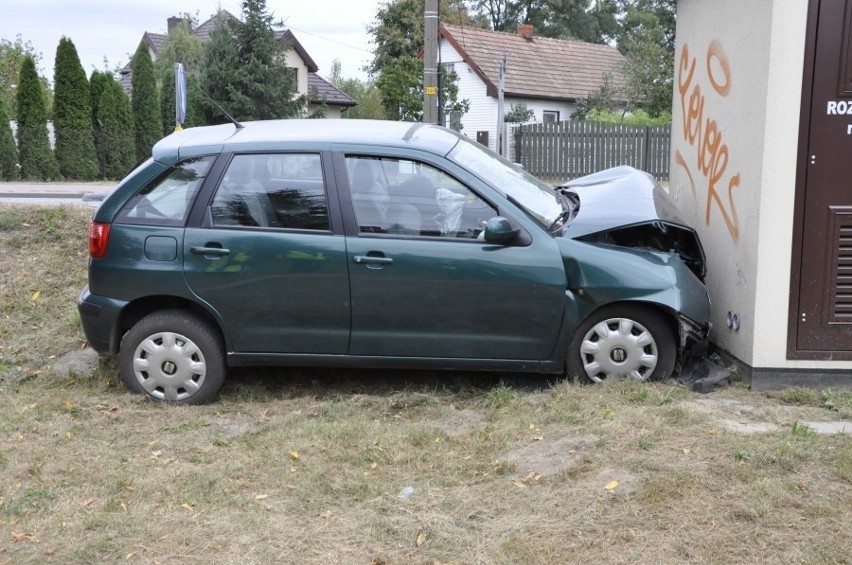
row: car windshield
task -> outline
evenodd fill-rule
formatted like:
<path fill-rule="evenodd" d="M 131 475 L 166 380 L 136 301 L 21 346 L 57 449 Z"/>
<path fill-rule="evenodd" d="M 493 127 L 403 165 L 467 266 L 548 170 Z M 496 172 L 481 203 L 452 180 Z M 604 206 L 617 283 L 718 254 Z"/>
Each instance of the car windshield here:
<path fill-rule="evenodd" d="M 511 163 L 479 144 L 463 138 L 456 145 L 448 155 L 448 158 L 469 170 L 507 196 L 516 204 L 525 209 L 529 215 L 545 227 L 550 227 L 563 211 L 559 194 L 552 188 L 517 166 Z"/>

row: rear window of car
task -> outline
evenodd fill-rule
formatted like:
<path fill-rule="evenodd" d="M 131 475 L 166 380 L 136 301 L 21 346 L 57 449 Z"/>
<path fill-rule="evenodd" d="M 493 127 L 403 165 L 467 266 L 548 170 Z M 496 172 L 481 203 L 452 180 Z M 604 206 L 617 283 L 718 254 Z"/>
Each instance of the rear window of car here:
<path fill-rule="evenodd" d="M 213 155 L 189 159 L 176 164 L 163 174 L 136 193 L 124 206 L 118 216 L 117 221 L 125 223 L 164 225 L 183 225 L 193 201 L 214 159 Z"/>

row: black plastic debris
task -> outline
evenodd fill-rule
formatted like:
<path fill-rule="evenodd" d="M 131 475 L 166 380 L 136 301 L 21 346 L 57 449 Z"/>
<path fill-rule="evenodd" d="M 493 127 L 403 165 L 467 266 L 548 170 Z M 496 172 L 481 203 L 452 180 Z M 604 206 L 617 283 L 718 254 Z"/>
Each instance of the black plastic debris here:
<path fill-rule="evenodd" d="M 732 372 L 711 362 L 707 359 L 702 357 L 689 360 L 680 372 L 680 376 L 678 383 L 682 386 L 689 387 L 695 392 L 706 394 L 712 392 L 718 387 L 729 385 Z"/>

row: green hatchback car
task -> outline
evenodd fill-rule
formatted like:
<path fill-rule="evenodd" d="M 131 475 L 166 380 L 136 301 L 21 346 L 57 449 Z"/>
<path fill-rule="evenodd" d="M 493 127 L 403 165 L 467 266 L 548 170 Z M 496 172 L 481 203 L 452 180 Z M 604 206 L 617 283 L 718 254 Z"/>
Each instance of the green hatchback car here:
<path fill-rule="evenodd" d="M 552 188 L 463 135 L 441 127 L 416 123 L 346 120 L 285 120 L 193 128 L 166 137 L 153 148 L 152 155 L 121 182 L 94 213 L 90 231 L 88 284 L 77 302 L 88 343 L 102 354 L 118 356 L 122 379 L 129 389 L 161 401 L 196 405 L 214 397 L 232 366 L 260 365 L 491 370 L 569 374 L 594 383 L 618 375 L 640 380 L 669 377 L 688 356 L 703 353 L 709 330 L 710 299 L 703 284 L 704 254 L 695 231 L 680 222 L 663 189 L 647 174 L 624 166 Z"/>

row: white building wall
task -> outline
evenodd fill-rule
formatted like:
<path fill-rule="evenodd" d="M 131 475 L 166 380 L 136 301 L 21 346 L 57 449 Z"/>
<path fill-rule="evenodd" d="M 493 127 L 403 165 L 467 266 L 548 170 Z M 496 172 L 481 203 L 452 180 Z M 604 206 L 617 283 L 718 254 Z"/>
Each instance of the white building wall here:
<path fill-rule="evenodd" d="M 754 368 L 852 368 L 851 362 L 790 361 L 786 359 L 798 133 L 808 3 L 801 0 L 775 0 L 763 2 L 680 0 L 678 6 L 670 191 L 688 221 L 699 231 L 708 259 L 707 285 L 712 299 L 713 342 Z M 738 332 L 727 326 L 728 313 L 737 315 L 741 324 Z"/>
<path fill-rule="evenodd" d="M 439 60 L 442 65 L 452 64 L 458 78 L 458 100 L 467 99 L 470 105 L 470 110 L 461 118 L 462 128 L 461 133 L 475 140 L 479 131 L 487 131 L 489 141 L 488 145 L 491 149 L 495 149 L 496 139 L 497 100 L 487 95 L 487 89 L 485 84 L 468 64 L 464 62 L 461 55 L 445 40 L 441 40 L 439 48 Z"/>
<path fill-rule="evenodd" d="M 498 107 L 497 99 L 488 96 L 486 85 L 471 67 L 463 61 L 461 56 L 448 41 L 442 40 L 440 46 L 440 64 L 452 64 L 458 77 L 458 99 L 468 99 L 471 108 L 462 118 L 462 133 L 473 139 L 477 138 L 477 131 L 488 131 L 489 149 L 496 150 Z M 560 120 L 569 120 L 577 105 L 566 102 L 511 98 L 504 99 L 504 112 L 509 113 L 512 104 L 525 103 L 534 113 L 533 122 L 542 122 L 544 111 L 558 111 Z M 510 149 L 512 145 L 511 129 L 518 124 L 507 124 L 507 130 L 510 137 Z M 513 156 L 511 150 L 509 157 Z"/>
<path fill-rule="evenodd" d="M 286 52 L 286 67 L 297 69 L 297 91 L 299 95 L 307 94 L 308 89 L 307 85 L 308 77 L 308 69 L 304 62 L 295 51 L 294 49 L 288 49 Z"/>

